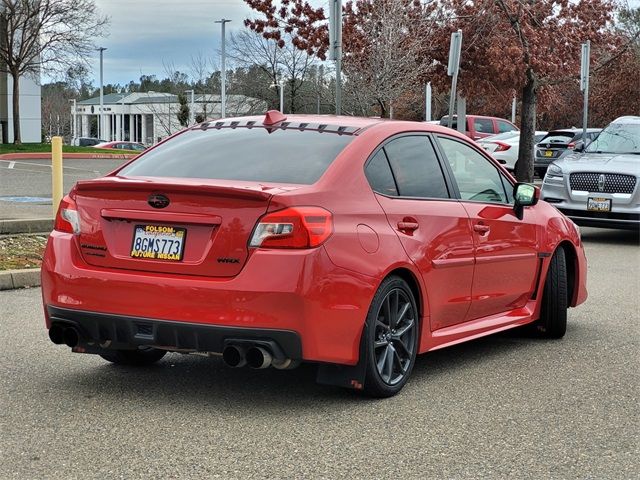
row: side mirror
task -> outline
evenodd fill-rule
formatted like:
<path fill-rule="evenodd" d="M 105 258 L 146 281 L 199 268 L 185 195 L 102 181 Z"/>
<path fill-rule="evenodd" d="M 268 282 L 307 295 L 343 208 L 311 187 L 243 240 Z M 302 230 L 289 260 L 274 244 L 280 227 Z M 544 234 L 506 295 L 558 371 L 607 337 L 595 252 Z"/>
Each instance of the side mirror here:
<path fill-rule="evenodd" d="M 524 207 L 536 205 L 540 197 L 540 189 L 532 184 L 524 183 L 517 183 L 514 187 L 513 195 L 514 197 L 514 212 L 517 218 L 521 220 L 523 219 Z"/>
<path fill-rule="evenodd" d="M 575 146 L 573 149 L 574 152 L 583 152 L 586 146 L 586 142 L 582 140 L 578 140 L 575 144 Z"/>

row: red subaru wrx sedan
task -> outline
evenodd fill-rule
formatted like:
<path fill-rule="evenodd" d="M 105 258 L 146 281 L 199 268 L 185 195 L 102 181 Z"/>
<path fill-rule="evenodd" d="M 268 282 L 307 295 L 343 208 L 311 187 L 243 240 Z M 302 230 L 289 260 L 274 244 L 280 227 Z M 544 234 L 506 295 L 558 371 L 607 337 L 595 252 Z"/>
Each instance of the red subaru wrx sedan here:
<path fill-rule="evenodd" d="M 52 342 L 120 364 L 143 365 L 158 361 L 167 352 L 220 354 L 228 366 L 292 368 L 303 361 L 318 363 L 318 382 L 355 388 L 380 397 L 396 394 L 406 383 L 418 354 L 529 323 L 545 337 L 558 338 L 565 334 L 568 309 L 586 300 L 586 262 L 578 228 L 567 218 L 539 198 L 538 188 L 518 183 L 479 147 L 454 131 L 432 124 L 345 117 L 289 115 L 273 111 L 264 116 L 210 121 L 178 133 L 105 177 L 77 183 L 61 203 L 42 266 L 42 288 L 47 328 Z"/>

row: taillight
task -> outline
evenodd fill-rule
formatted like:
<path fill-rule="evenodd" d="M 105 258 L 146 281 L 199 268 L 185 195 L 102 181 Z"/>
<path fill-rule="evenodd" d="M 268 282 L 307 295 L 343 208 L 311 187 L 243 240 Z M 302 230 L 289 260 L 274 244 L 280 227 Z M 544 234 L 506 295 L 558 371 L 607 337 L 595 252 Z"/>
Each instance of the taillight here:
<path fill-rule="evenodd" d="M 255 228 L 249 244 L 250 247 L 259 248 L 306 248 L 317 247 L 326 241 L 333 232 L 332 215 L 329 211 L 319 207 L 292 207 L 266 214 L 259 221 Z"/>
<path fill-rule="evenodd" d="M 497 141 L 496 142 L 492 142 L 499 146 L 495 149 L 495 152 L 505 151 L 511 148 L 511 145 L 501 142 Z"/>
<path fill-rule="evenodd" d="M 76 235 L 80 234 L 80 221 L 75 201 L 73 200 L 67 195 L 61 200 L 55 220 L 54 229 L 57 231 L 76 234 Z"/>
<path fill-rule="evenodd" d="M 570 142 L 567 146 L 568 149 L 574 149 L 576 144 L 576 142 Z"/>

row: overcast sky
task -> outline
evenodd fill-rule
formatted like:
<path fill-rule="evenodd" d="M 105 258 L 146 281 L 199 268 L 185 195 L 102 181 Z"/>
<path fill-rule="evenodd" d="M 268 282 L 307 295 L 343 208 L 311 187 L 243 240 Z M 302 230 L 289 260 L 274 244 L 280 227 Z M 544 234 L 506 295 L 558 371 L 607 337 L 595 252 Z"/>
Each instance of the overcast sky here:
<path fill-rule="evenodd" d="M 108 37 L 98 40 L 99 44 L 107 48 L 104 54 L 104 82 L 125 84 L 132 80 L 138 81 L 141 74 L 150 74 L 162 79 L 165 75 L 163 61 L 172 62 L 177 69 L 188 74 L 191 56 L 199 52 L 215 59 L 219 64 L 220 25 L 213 22 L 224 17 L 233 21 L 226 26 L 228 32 L 243 28 L 243 20 L 252 14 L 252 10 L 241 0 L 95 0 L 102 13 L 108 15 L 111 20 Z M 97 51 L 96 58 L 91 63 L 93 70 L 94 86 L 99 84 L 99 64 Z M 327 0 L 313 0 L 312 4 L 321 5 L 327 4 Z"/>
<path fill-rule="evenodd" d="M 219 63 L 220 25 L 213 22 L 223 17 L 233 21 L 226 26 L 228 31 L 244 28 L 242 21 L 254 12 L 241 0 L 94 0 L 102 12 L 110 17 L 111 21 L 108 37 L 99 40 L 99 44 L 107 48 L 104 58 L 104 82 L 125 84 L 132 80 L 138 81 L 142 74 L 155 75 L 162 79 L 165 75 L 164 62 L 173 63 L 177 69 L 188 74 L 191 56 L 200 52 Z M 96 57 L 91 63 L 93 70 L 94 86 L 99 84 L 99 64 L 97 52 Z M 328 0 L 310 0 L 314 6 L 328 6 Z M 627 0 L 634 7 L 640 5 L 640 0 Z"/>

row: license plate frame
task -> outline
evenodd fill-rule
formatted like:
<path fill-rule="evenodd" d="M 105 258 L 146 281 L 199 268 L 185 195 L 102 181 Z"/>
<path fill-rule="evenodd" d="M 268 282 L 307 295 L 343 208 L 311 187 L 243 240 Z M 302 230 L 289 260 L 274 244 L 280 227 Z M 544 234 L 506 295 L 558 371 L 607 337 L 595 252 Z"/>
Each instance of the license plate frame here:
<path fill-rule="evenodd" d="M 130 254 L 130 258 L 138 260 L 152 260 L 166 262 L 179 262 L 183 259 L 187 233 L 187 229 L 183 227 L 177 227 L 168 225 L 146 224 L 138 224 L 134 226 Z M 139 237 L 141 240 L 136 250 L 136 241 Z M 148 238 L 147 242 L 143 241 Z"/>
<path fill-rule="evenodd" d="M 588 197 L 587 204 L 587 210 L 597 212 L 610 212 L 612 204 L 612 199 L 608 198 L 600 197 Z"/>

